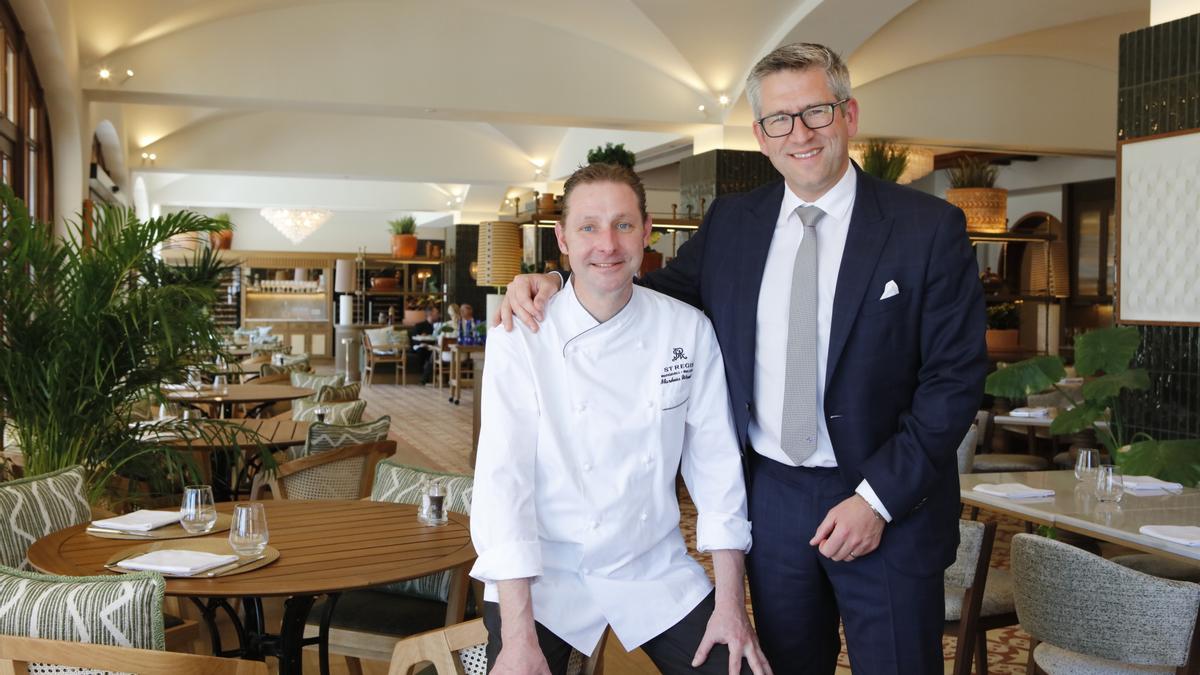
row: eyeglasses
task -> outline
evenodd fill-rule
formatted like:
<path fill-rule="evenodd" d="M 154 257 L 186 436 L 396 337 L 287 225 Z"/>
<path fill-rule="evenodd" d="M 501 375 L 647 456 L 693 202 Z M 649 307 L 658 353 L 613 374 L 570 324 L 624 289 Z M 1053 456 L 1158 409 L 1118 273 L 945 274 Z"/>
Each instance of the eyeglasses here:
<path fill-rule="evenodd" d="M 832 103 L 828 103 L 811 106 L 797 113 L 778 113 L 761 118 L 757 121 L 766 136 L 773 138 L 787 136 L 793 131 L 795 119 L 799 118 L 806 128 L 813 130 L 823 128 L 832 124 L 834 120 L 834 110 L 850 99 L 846 98 Z"/>

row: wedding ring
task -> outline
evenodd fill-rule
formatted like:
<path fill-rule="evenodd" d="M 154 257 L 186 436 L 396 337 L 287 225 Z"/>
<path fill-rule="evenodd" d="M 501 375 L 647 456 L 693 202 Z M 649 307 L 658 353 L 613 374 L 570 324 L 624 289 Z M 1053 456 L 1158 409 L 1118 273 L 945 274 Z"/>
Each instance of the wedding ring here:
<path fill-rule="evenodd" d="M 852 560 L 856 559 L 856 556 L 852 553 L 848 553 L 848 557 Z"/>

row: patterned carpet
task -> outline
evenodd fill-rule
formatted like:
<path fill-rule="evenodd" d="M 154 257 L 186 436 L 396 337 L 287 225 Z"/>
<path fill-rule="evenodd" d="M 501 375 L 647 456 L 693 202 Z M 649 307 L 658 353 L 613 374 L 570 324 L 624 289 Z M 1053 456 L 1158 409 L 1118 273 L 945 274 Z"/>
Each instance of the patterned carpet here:
<path fill-rule="evenodd" d="M 377 384 L 362 390 L 362 398 L 368 401 L 367 417 L 372 418 L 387 414 L 392 416 L 391 436 L 399 445 L 398 459 L 404 462 L 452 472 L 470 473 L 469 459 L 473 390 L 464 390 L 460 406 L 447 403 L 448 391 L 414 385 Z M 1025 673 L 1029 637 L 1017 627 L 991 631 L 988 635 L 989 673 L 1010 674 Z M 1012 536 L 1024 528 L 1017 521 L 995 516 L 998 527 L 992 558 L 992 567 L 1007 568 L 1009 563 L 1009 546 Z M 712 573 L 711 558 L 694 551 L 696 509 L 684 493 L 681 502 L 681 527 L 695 557 Z M 943 641 L 946 673 L 950 673 L 953 663 L 956 639 L 947 636 Z M 849 660 L 843 647 L 838 675 L 851 673 Z M 623 675 L 616 669 L 606 669 L 606 675 Z M 981 519 L 992 518 L 989 514 L 983 513 Z"/>

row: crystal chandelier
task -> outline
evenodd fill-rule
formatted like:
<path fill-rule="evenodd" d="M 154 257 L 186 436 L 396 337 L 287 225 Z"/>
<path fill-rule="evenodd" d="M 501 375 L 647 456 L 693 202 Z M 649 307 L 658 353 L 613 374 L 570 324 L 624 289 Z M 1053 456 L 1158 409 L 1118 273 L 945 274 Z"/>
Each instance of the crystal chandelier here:
<path fill-rule="evenodd" d="M 332 214 L 330 210 L 316 209 L 263 208 L 260 212 L 261 216 L 271 224 L 295 245 L 299 243 L 314 232 L 329 219 Z"/>

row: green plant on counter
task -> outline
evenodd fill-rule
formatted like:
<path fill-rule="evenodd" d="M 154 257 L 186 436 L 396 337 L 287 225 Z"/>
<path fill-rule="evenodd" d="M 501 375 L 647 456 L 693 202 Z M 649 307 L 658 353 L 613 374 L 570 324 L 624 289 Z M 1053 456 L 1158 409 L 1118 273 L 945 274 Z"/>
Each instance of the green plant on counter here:
<path fill-rule="evenodd" d="M 388 223 L 391 233 L 395 235 L 411 235 L 415 233 L 416 226 L 416 222 L 414 217 L 411 215 L 388 221 Z"/>
<path fill-rule="evenodd" d="M 0 250 L 5 251 L 0 273 L 0 408 L 11 423 L 5 433 L 22 448 L 25 475 L 35 475 L 78 464 L 89 473 L 89 497 L 96 501 L 118 476 L 147 483 L 153 492 L 164 492 L 196 477 L 194 462 L 161 441 L 172 421 L 136 425 L 150 416 L 153 402 L 161 402 L 160 384 L 185 381 L 190 367 L 211 362 L 222 350 L 222 338 L 207 308 L 216 297 L 220 277 L 231 268 L 215 253 L 206 249 L 175 265 L 154 257 L 154 248 L 176 236 L 197 233 L 206 236 L 222 226 L 214 220 L 191 212 L 174 213 L 142 222 L 128 209 L 104 206 L 95 210 L 89 243 L 85 244 L 81 225 L 70 224 L 68 236 L 60 240 L 49 225 L 35 222 L 7 185 L 0 186 L 0 204 L 8 215 L 0 234 Z"/>
<path fill-rule="evenodd" d="M 975 156 L 965 156 L 958 160 L 957 166 L 947 169 L 949 179 L 952 188 L 993 188 L 998 175 L 998 168 L 985 159 Z"/>
<path fill-rule="evenodd" d="M 663 233 L 659 231 L 652 231 L 647 245 L 644 248 L 644 252 L 650 252 L 654 251 L 653 247 L 661 240 Z"/>
<path fill-rule="evenodd" d="M 867 143 L 862 155 L 862 170 L 866 173 L 882 180 L 894 183 L 898 181 L 908 165 L 908 148 L 894 145 L 885 141 L 873 139 Z"/>
<path fill-rule="evenodd" d="M 1011 303 L 1004 303 L 1000 304 L 987 306 L 987 328 L 993 330 L 1010 330 L 1019 328 L 1019 313 L 1016 305 Z"/>
<path fill-rule="evenodd" d="M 636 155 L 632 151 L 626 150 L 623 143 L 619 144 L 608 143 L 602 147 L 598 146 L 588 152 L 587 157 L 588 164 L 600 163 L 606 163 L 615 164 L 633 170 L 636 163 Z"/>
<path fill-rule="evenodd" d="M 988 394 L 1013 399 L 1020 399 L 1053 388 L 1074 405 L 1057 415 L 1049 428 L 1052 435 L 1063 435 L 1092 429 L 1118 465 L 1129 475 L 1148 475 L 1189 485 L 1200 483 L 1200 440 L 1180 440 L 1158 441 L 1141 432 L 1128 439 L 1119 412 L 1120 392 L 1143 390 L 1150 388 L 1150 379 L 1145 369 L 1129 367 L 1140 345 L 1141 335 L 1135 327 L 1126 326 L 1100 329 L 1080 335 L 1075 342 L 1075 369 L 1085 379 L 1079 399 L 1057 384 L 1067 375 L 1063 361 L 1058 355 L 1038 356 L 1001 367 L 987 377 L 985 390 Z"/>

